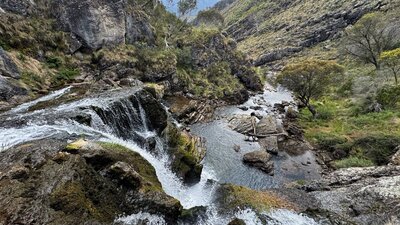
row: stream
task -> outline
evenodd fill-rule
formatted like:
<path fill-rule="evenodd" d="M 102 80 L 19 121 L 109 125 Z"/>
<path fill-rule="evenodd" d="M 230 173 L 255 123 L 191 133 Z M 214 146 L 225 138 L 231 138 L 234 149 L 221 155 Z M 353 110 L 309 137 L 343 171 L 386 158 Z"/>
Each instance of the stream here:
<path fill-rule="evenodd" d="M 65 135 L 84 136 L 89 139 L 111 142 L 119 144 L 139 153 L 143 157 L 152 164 L 165 192 L 169 195 L 179 200 L 184 208 L 188 209 L 198 206 L 207 206 L 206 215 L 199 217 L 196 224 L 205 225 L 223 225 L 228 223 L 235 217 L 242 219 L 249 225 L 267 224 L 280 225 L 312 225 L 317 223 L 310 218 L 284 209 L 275 210 L 261 214 L 268 218 L 268 223 L 260 218 L 258 214 L 249 209 L 241 209 L 226 215 L 219 214 L 215 202 L 215 192 L 219 184 L 230 183 L 241 185 L 260 190 L 270 188 L 276 188 L 286 182 L 304 179 L 318 179 L 319 169 L 311 152 L 298 156 L 279 155 L 275 160 L 275 176 L 270 176 L 261 172 L 256 169 L 245 166 L 241 161 L 243 154 L 260 149 L 258 142 L 245 142 L 245 136 L 235 132 L 227 126 L 226 117 L 235 114 L 249 114 L 256 111 L 264 115 L 272 115 L 279 119 L 280 115 L 273 113 L 273 104 L 292 100 L 291 94 L 281 89 L 276 90 L 267 86 L 264 93 L 253 97 L 242 106 L 260 106 L 258 110 L 252 110 L 244 111 L 235 106 L 224 107 L 217 110 L 215 120 L 209 123 L 192 125 L 193 134 L 207 138 L 207 153 L 203 162 L 204 166 L 200 182 L 192 186 L 185 185 L 169 168 L 170 161 L 169 156 L 164 149 L 161 138 L 152 130 L 148 126 L 147 116 L 143 109 L 142 104 L 136 95 L 139 89 L 119 90 L 109 92 L 53 107 L 29 111 L 32 106 L 59 98 L 71 91 L 70 86 L 30 102 L 23 104 L 0 115 L 0 151 L 4 151 L 16 145 L 29 141 Z M 145 220 L 150 224 L 166 224 L 163 218 L 158 215 L 152 215 L 146 212 L 141 212 L 137 214 L 117 218 L 116 222 L 133 225 Z M 154 154 L 146 147 L 145 142 L 151 138 L 155 139 L 158 154 Z M 79 123 L 71 118 L 90 116 L 91 120 L 90 126 Z M 241 150 L 238 154 L 232 149 L 235 144 L 241 146 Z M 304 161 L 311 161 L 311 165 L 304 166 Z"/>

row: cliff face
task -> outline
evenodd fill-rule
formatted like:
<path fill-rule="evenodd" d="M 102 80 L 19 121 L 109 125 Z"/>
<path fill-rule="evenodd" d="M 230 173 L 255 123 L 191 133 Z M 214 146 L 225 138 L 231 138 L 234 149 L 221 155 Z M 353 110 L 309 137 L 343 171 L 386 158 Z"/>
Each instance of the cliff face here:
<path fill-rule="evenodd" d="M 311 47 L 321 42 L 333 39 L 340 38 L 344 29 L 353 24 L 365 14 L 373 11 L 382 10 L 393 10 L 399 7 L 399 2 L 392 0 L 376 0 L 366 1 L 356 0 L 344 1 L 332 0 L 326 1 L 308 0 L 258 1 L 252 0 L 238 1 L 226 0 L 219 3 L 214 7 L 222 12 L 226 20 L 226 32 L 235 38 L 239 43 L 239 48 L 245 52 L 250 54 L 256 62 L 256 65 L 261 65 L 275 61 L 302 51 L 306 48 Z"/>

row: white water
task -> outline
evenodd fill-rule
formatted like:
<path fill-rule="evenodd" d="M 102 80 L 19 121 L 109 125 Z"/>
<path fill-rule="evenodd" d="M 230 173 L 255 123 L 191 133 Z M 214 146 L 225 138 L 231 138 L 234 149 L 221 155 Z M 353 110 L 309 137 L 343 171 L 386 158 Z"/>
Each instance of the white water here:
<path fill-rule="evenodd" d="M 112 134 L 111 128 L 107 127 L 96 113 L 90 112 L 92 119 L 92 127 L 85 126 L 71 120 L 67 120 L 59 121 L 54 124 L 47 124 L 43 121 L 37 122 L 32 122 L 25 126 L 18 128 L 0 129 L 0 151 L 25 142 L 45 138 L 64 133 L 97 137 L 99 137 L 98 140 L 119 144 L 137 152 L 151 164 L 155 169 L 159 180 L 165 192 L 169 195 L 179 200 L 184 208 L 188 209 L 197 206 L 208 206 L 207 213 L 207 217 L 197 223 L 203 225 L 223 225 L 228 223 L 235 217 L 242 219 L 249 225 L 263 224 L 254 211 L 250 210 L 240 210 L 233 215 L 219 215 L 214 204 L 215 191 L 217 186 L 216 182 L 209 182 L 209 180 L 218 181 L 210 168 L 204 167 L 200 182 L 193 186 L 189 187 L 183 184 L 181 180 L 169 169 L 169 165 L 170 161 L 167 153 L 162 152 L 156 156 L 129 140 L 123 140 Z M 277 210 L 264 215 L 277 221 L 267 224 L 298 225 L 312 225 L 317 224 L 310 219 L 286 210 Z M 165 224 L 164 219 L 157 215 L 152 215 L 145 212 L 140 213 L 120 218 L 115 221 L 125 224 L 136 224 L 146 218 L 147 224 Z M 70 111 L 78 108 L 78 106 L 94 105 L 102 107 L 106 107 L 107 99 L 100 99 L 92 98 L 59 106 L 51 110 L 58 111 Z M 45 101 L 59 97 L 69 91 L 69 87 L 20 106 L 10 111 L 14 113 L 19 112 L 23 114 L 28 108 L 40 102 Z M 143 135 L 147 137 L 153 137 L 157 135 L 151 132 L 145 125 Z M 146 124 L 146 115 L 140 105 L 139 112 L 143 124 Z M 45 114 L 44 110 L 36 113 Z"/>
<path fill-rule="evenodd" d="M 22 104 L 12 109 L 7 113 L 12 114 L 18 113 L 25 112 L 31 107 L 41 102 L 43 102 L 59 98 L 60 97 L 67 93 L 71 90 L 71 87 L 67 87 L 53 92 L 48 95 L 41 97 L 33 101 Z"/>

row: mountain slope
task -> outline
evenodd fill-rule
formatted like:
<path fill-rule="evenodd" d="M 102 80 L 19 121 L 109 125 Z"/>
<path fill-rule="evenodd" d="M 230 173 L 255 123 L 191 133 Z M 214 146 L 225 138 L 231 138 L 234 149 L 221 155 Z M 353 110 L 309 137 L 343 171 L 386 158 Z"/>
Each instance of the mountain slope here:
<path fill-rule="evenodd" d="M 400 5 L 399 1 L 393 0 L 373 0 L 369 1 L 359 0 L 342 1 L 334 0 L 323 1 L 315 0 L 285 0 L 281 1 L 271 0 L 264 1 L 248 0 L 225 0 L 217 4 L 215 8 L 219 9 L 225 18 L 226 25 L 225 30 L 239 42 L 239 48 L 250 55 L 255 60 L 257 65 L 262 65 L 302 51 L 306 48 L 311 47 L 321 42 L 340 37 L 345 28 L 353 24 L 366 13 L 378 10 L 398 10 Z"/>

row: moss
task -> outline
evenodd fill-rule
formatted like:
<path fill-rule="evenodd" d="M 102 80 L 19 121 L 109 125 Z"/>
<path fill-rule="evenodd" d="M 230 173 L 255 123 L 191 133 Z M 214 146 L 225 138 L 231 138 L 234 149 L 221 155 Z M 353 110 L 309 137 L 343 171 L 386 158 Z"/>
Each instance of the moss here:
<path fill-rule="evenodd" d="M 238 208 L 251 208 L 261 212 L 270 210 L 276 208 L 296 209 L 295 206 L 278 196 L 274 193 L 269 191 L 257 191 L 244 187 L 230 184 L 226 184 L 221 187 L 222 197 L 220 200 L 221 203 L 231 209 Z"/>
<path fill-rule="evenodd" d="M 73 214 L 80 213 L 89 214 L 90 216 L 100 220 L 100 221 L 104 221 L 104 219 L 100 212 L 89 198 L 87 198 L 84 188 L 81 183 L 75 182 L 69 182 L 65 184 L 60 186 L 59 186 L 51 193 L 50 200 L 51 207 L 56 210 L 60 210 L 67 214 Z"/>
<path fill-rule="evenodd" d="M 83 139 L 80 139 L 76 141 L 69 144 L 65 147 L 65 150 L 72 153 L 76 153 L 80 150 L 89 143 Z"/>
<path fill-rule="evenodd" d="M 145 192 L 150 191 L 162 191 L 161 185 L 157 177 L 156 172 L 152 165 L 148 162 L 138 153 L 121 145 L 113 143 L 103 142 L 97 142 L 101 147 L 113 154 L 109 157 L 113 158 L 113 161 L 127 161 L 135 170 L 137 172 L 143 177 L 145 181 L 144 186 L 141 187 L 141 191 Z"/>

